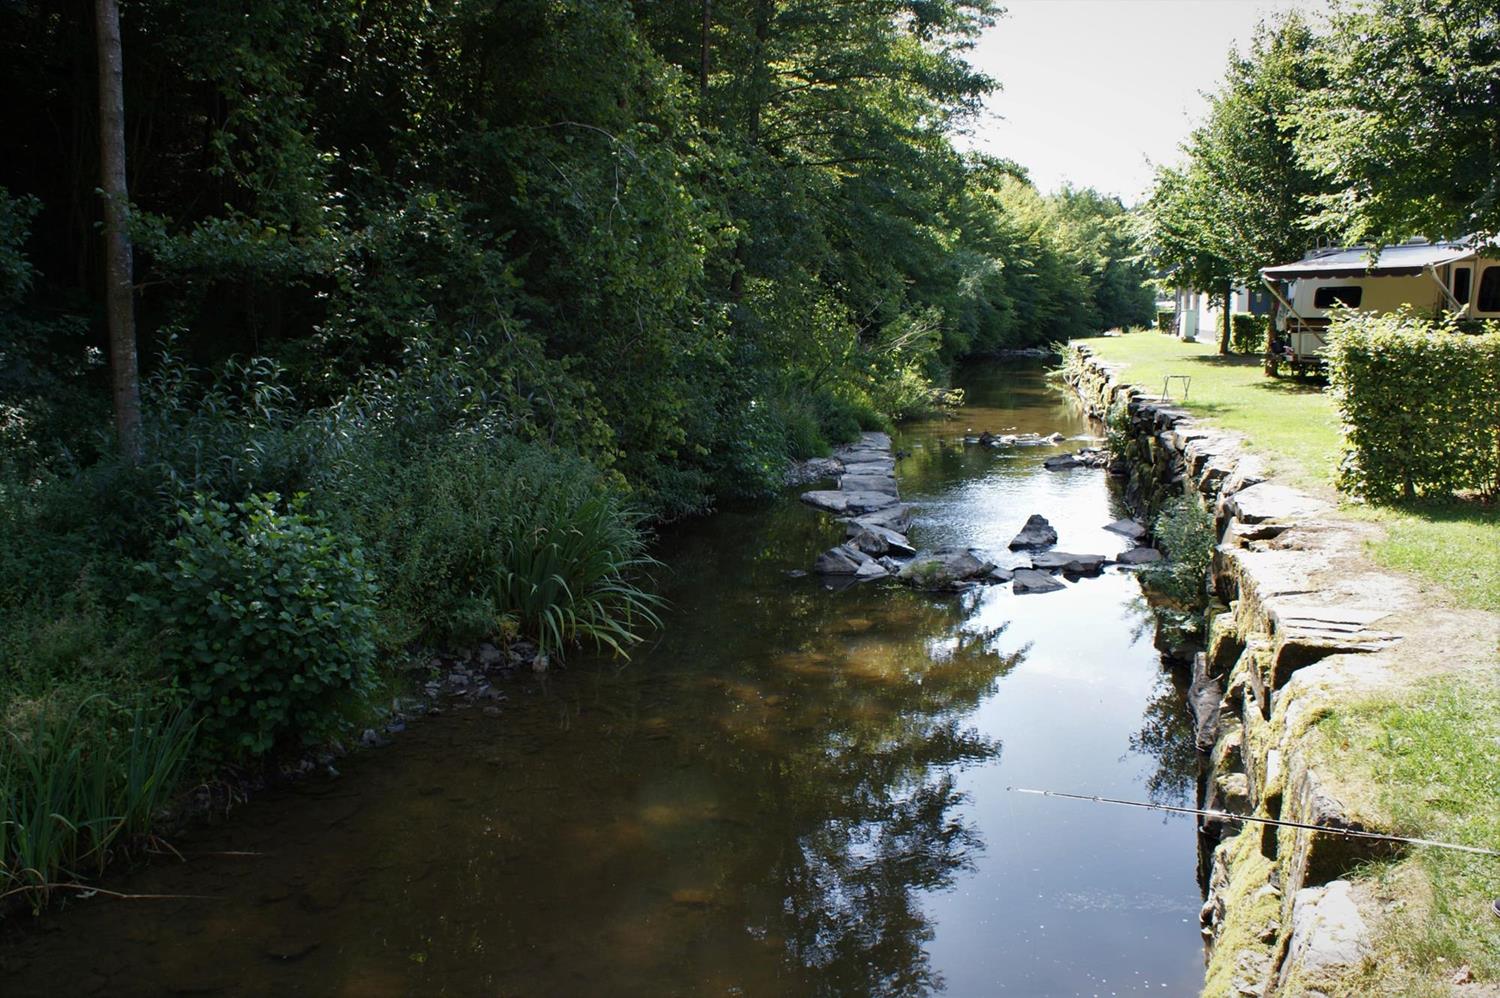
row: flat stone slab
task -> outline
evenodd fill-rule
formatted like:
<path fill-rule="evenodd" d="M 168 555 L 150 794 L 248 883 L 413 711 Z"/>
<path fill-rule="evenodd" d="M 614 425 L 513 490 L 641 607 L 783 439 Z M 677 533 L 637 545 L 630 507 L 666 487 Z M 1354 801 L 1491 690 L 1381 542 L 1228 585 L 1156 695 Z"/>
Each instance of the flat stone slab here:
<path fill-rule="evenodd" d="M 1270 520 L 1297 520 L 1325 512 L 1330 508 L 1327 503 L 1292 489 L 1267 482 L 1263 482 L 1240 489 L 1225 501 L 1225 510 L 1243 523 L 1256 524 Z"/>
<path fill-rule="evenodd" d="M 804 493 L 800 497 L 804 502 L 826 511 L 841 514 L 861 515 L 887 509 L 899 504 L 899 499 L 893 494 L 863 491 L 816 490 Z"/>
<path fill-rule="evenodd" d="M 903 534 L 909 529 L 911 522 L 911 506 L 899 503 L 892 506 L 853 517 L 851 522 L 862 527 L 883 527 Z"/>
<path fill-rule="evenodd" d="M 1012 580 L 1013 592 L 1017 594 L 1042 593 L 1062 590 L 1067 587 L 1051 574 L 1033 569 L 1020 569 L 1015 571 Z"/>
<path fill-rule="evenodd" d="M 1039 553 L 1032 557 L 1033 567 L 1038 570 L 1049 571 L 1059 571 L 1081 575 L 1099 575 L 1108 559 L 1104 555 L 1078 554 L 1053 550 Z"/>
<path fill-rule="evenodd" d="M 1125 518 L 1113 522 L 1105 526 L 1105 530 L 1122 535 L 1131 540 L 1139 540 L 1147 535 L 1148 530 L 1145 525 L 1133 519 Z"/>
<path fill-rule="evenodd" d="M 870 476 L 855 476 L 847 473 L 840 478 L 840 490 L 847 493 L 855 493 L 866 492 L 881 493 L 895 497 L 899 495 L 897 484 L 895 478 L 888 475 Z"/>
<path fill-rule="evenodd" d="M 869 555 L 849 545 L 839 545 L 821 554 L 814 563 L 813 571 L 821 575 L 856 575 L 863 566 L 873 560 Z"/>
<path fill-rule="evenodd" d="M 847 463 L 843 465 L 841 474 L 858 477 L 869 476 L 892 476 L 894 471 L 894 460 L 884 460 L 882 461 L 866 461 Z"/>
<path fill-rule="evenodd" d="M 1058 536 L 1056 532 L 1044 517 L 1035 514 L 1029 517 L 1022 529 L 1008 544 L 1011 550 L 1047 548 L 1056 543 Z"/>
<path fill-rule="evenodd" d="M 1163 560 L 1163 556 L 1159 550 L 1148 547 L 1138 547 L 1121 554 L 1116 558 L 1117 563 L 1122 565 L 1131 566 L 1154 563 Z"/>

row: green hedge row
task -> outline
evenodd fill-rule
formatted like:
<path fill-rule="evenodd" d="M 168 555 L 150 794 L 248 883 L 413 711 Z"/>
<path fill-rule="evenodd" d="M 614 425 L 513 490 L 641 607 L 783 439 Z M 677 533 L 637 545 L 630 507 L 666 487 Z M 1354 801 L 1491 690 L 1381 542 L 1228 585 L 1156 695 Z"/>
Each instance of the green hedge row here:
<path fill-rule="evenodd" d="M 1353 312 L 1336 319 L 1331 329 L 1326 353 L 1331 389 L 1343 426 L 1344 456 L 1339 475 L 1339 488 L 1374 501 L 1447 495 L 1470 490 L 1490 497 L 1500 492 L 1500 324 L 1490 323 L 1483 334 L 1467 335 L 1448 322 L 1401 315 L 1375 315 Z"/>
<path fill-rule="evenodd" d="M 1240 354 L 1258 355 L 1264 353 L 1270 316 L 1258 316 L 1248 313 L 1234 313 L 1231 322 L 1231 346 L 1233 351 Z"/>

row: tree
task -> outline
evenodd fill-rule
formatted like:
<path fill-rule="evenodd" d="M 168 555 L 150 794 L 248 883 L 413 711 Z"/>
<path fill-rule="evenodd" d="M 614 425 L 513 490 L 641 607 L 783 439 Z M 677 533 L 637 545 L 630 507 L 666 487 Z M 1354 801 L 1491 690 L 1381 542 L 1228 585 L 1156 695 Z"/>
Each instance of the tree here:
<path fill-rule="evenodd" d="M 1320 210 L 1317 221 L 1341 233 L 1348 242 L 1392 243 L 1411 237 L 1492 236 L 1500 232 L 1500 9 L 1490 0 L 1375 0 L 1340 10 L 1333 18 L 1328 43 L 1318 48 L 1318 63 L 1327 83 L 1307 94 L 1295 113 L 1298 152 L 1331 186 L 1312 200 Z"/>
<path fill-rule="evenodd" d="M 98 70 L 101 188 L 104 204 L 104 233 L 106 264 L 106 307 L 109 335 L 111 379 L 116 432 L 121 453 L 132 463 L 141 457 L 141 419 L 134 308 L 132 252 L 129 231 L 129 205 L 126 178 L 122 55 L 118 9 L 115 0 L 95 0 Z"/>
<path fill-rule="evenodd" d="M 1225 319 L 1219 346 L 1220 353 L 1228 353 L 1229 325 L 1229 298 L 1235 273 L 1221 220 L 1218 198 L 1210 174 L 1196 157 L 1186 169 L 1158 167 L 1151 194 L 1140 209 L 1144 240 L 1150 255 L 1177 286 L 1198 289 L 1223 289 Z"/>

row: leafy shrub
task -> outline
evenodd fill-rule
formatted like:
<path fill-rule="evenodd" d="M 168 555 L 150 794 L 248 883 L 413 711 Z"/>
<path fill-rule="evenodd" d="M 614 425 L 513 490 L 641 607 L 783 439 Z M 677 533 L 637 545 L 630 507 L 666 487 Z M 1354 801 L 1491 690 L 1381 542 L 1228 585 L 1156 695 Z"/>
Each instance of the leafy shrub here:
<path fill-rule="evenodd" d="M 154 820 L 175 790 L 187 765 L 196 730 L 187 713 L 142 704 L 127 712 L 96 696 L 66 711 L 34 710 L 29 722 L 0 731 L 0 896 L 13 892 L 29 895 L 35 907 L 41 907 L 61 876 L 71 881 L 103 868 L 114 850 L 149 834 Z"/>
<path fill-rule="evenodd" d="M 1160 310 L 1156 313 L 1155 327 L 1158 332 L 1169 334 L 1175 333 L 1176 329 L 1176 311 L 1172 309 Z"/>
<path fill-rule="evenodd" d="M 1270 321 L 1270 316 L 1258 316 L 1247 313 L 1233 313 L 1231 321 L 1231 346 L 1234 352 L 1242 354 L 1257 355 L 1264 352 Z"/>
<path fill-rule="evenodd" d="M 1461 334 L 1451 322 L 1409 316 L 1347 312 L 1334 319 L 1325 353 L 1333 398 L 1343 426 L 1344 457 L 1337 480 L 1340 489 L 1379 502 L 1422 496 L 1444 496 L 1469 489 L 1492 497 L 1500 491 L 1500 339 L 1500 328 L 1492 323 L 1484 335 Z"/>
<path fill-rule="evenodd" d="M 1205 601 L 1206 589 L 1205 579 L 1210 566 L 1216 542 L 1212 515 L 1194 497 L 1180 496 L 1166 503 L 1155 519 L 1153 530 L 1157 545 L 1168 556 L 1167 560 L 1146 566 L 1140 574 L 1148 587 L 1189 605 L 1200 605 Z"/>
<path fill-rule="evenodd" d="M 212 750 L 232 755 L 262 756 L 292 735 L 311 745 L 328 735 L 341 709 L 366 691 L 375 654 L 373 637 L 375 586 L 358 547 L 352 547 L 294 500 L 282 512 L 277 495 L 254 496 L 235 507 L 201 496 L 181 514 L 181 532 L 167 545 L 173 560 L 141 566 L 150 583 L 149 592 L 132 598 L 159 630 L 162 660 L 196 711 Z"/>

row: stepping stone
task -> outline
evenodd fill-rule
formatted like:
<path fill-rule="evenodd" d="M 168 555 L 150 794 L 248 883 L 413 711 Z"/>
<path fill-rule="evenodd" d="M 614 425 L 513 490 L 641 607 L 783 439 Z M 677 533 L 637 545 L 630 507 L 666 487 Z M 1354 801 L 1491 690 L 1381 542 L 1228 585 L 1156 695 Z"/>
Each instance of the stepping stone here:
<path fill-rule="evenodd" d="M 1033 567 L 1038 570 L 1049 571 L 1060 571 L 1073 574 L 1094 576 L 1100 574 L 1107 559 L 1104 555 L 1078 554 L 1056 551 L 1048 551 L 1034 555 L 1032 559 Z"/>
<path fill-rule="evenodd" d="M 1065 584 L 1059 581 L 1050 574 L 1032 569 L 1020 569 L 1014 572 L 1013 581 L 1013 592 L 1017 594 L 1041 593 L 1057 591 L 1066 588 Z"/>
<path fill-rule="evenodd" d="M 1139 547 L 1132 550 L 1125 552 L 1118 556 L 1116 560 L 1119 565 L 1134 566 L 1158 562 L 1163 559 L 1161 552 L 1156 549 L 1148 547 Z"/>
<path fill-rule="evenodd" d="M 894 477 L 889 475 L 871 476 L 861 476 L 851 475 L 846 472 L 840 479 L 840 489 L 846 493 L 871 492 L 887 494 L 894 497 L 899 495 L 896 481 Z"/>

